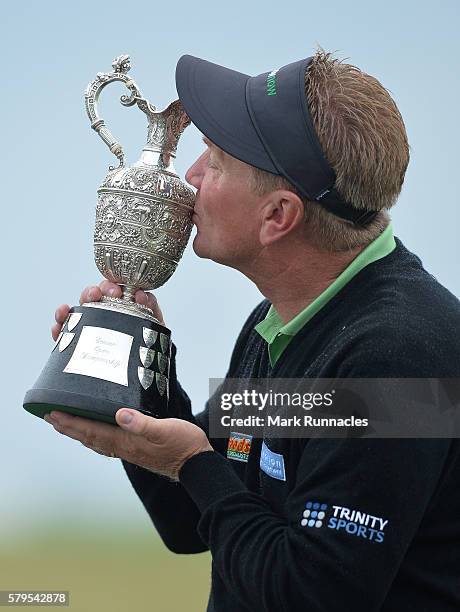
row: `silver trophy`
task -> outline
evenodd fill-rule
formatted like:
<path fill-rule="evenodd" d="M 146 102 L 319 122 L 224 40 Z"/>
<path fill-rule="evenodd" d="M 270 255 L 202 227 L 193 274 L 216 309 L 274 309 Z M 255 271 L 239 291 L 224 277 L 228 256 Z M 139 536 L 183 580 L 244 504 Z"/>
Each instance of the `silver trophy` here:
<path fill-rule="evenodd" d="M 137 289 L 152 290 L 163 285 L 174 272 L 190 237 L 195 196 L 193 191 L 176 174 L 173 164 L 180 135 L 191 122 L 177 99 L 161 112 L 143 97 L 137 85 L 127 74 L 130 69 L 130 57 L 122 54 L 112 62 L 113 72 L 98 73 L 85 92 L 85 107 L 92 126 L 119 161 L 118 167 L 111 167 L 99 189 L 94 236 L 94 252 L 96 264 L 103 276 L 122 287 L 122 299 L 104 297 L 101 301 L 72 308 L 52 351 L 49 359 L 33 388 L 26 393 L 24 409 L 40 417 L 54 409 L 113 423 L 116 412 L 121 406 L 135 408 L 149 415 L 167 416 L 171 346 L 171 332 L 156 319 L 149 308 L 135 303 L 134 296 Z M 127 167 L 122 146 L 116 141 L 97 112 L 97 100 L 103 88 L 115 81 L 122 81 L 131 93 L 120 98 L 124 106 L 138 106 L 148 118 L 147 142 L 138 161 Z"/>

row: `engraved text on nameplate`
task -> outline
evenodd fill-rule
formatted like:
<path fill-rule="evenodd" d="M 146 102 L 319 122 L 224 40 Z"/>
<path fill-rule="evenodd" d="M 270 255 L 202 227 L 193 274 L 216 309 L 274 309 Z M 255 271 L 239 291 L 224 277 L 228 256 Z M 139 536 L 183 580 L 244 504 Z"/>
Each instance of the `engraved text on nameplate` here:
<path fill-rule="evenodd" d="M 133 336 L 110 329 L 88 326 L 84 326 L 72 356 L 63 372 L 89 376 L 128 386 L 128 366 L 130 352 L 133 340 Z"/>

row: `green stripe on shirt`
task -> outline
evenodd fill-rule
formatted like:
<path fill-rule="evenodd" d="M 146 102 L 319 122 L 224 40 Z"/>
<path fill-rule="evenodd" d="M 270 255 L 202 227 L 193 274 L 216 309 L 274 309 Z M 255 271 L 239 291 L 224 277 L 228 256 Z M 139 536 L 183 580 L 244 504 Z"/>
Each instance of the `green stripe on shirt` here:
<path fill-rule="evenodd" d="M 270 362 L 273 367 L 295 334 L 360 271 L 369 264 L 384 257 L 393 251 L 396 246 L 391 222 L 382 233 L 362 251 L 358 255 L 348 266 L 319 296 L 285 325 L 272 305 L 264 320 L 255 325 L 255 329 L 268 343 Z"/>

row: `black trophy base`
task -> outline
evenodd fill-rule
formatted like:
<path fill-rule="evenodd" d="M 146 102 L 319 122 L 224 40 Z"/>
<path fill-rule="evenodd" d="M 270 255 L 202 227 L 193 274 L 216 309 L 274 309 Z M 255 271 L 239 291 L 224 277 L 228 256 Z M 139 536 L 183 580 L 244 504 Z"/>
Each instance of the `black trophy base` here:
<path fill-rule="evenodd" d="M 116 300 L 73 307 L 45 366 L 33 388 L 26 393 L 23 405 L 28 412 L 41 418 L 54 410 L 105 422 L 116 423 L 115 414 L 122 407 L 135 409 L 147 415 L 161 418 L 168 416 L 169 378 L 171 335 L 169 330 L 139 308 L 139 314 L 130 314 L 129 309 L 136 313 L 136 306 L 123 309 L 123 304 Z"/>
<path fill-rule="evenodd" d="M 122 406 L 116 403 L 100 398 L 99 398 L 95 407 L 95 401 L 93 396 L 67 392 L 63 390 L 43 389 L 38 389 L 34 388 L 27 392 L 24 401 L 24 408 L 30 413 L 42 418 L 52 411 L 59 411 L 87 418 L 113 423 L 115 423 L 115 414 Z M 146 414 L 152 414 L 147 411 Z"/>

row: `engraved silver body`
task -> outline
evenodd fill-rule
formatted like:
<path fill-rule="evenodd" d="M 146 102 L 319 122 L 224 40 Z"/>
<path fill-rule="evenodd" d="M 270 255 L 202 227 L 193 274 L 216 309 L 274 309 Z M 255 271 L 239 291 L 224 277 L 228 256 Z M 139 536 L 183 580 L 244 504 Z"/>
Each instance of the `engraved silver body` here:
<path fill-rule="evenodd" d="M 173 167 L 173 161 L 180 135 L 190 122 L 178 99 L 159 113 L 142 95 L 136 84 L 127 74 L 130 68 L 129 57 L 125 55 L 117 57 L 112 64 L 114 71 L 109 73 L 101 73 L 89 84 L 85 94 L 86 109 L 92 126 L 120 162 L 117 168 L 111 167 L 99 190 L 94 237 L 94 250 L 96 264 L 104 277 L 123 286 L 123 299 L 104 300 L 105 306 L 114 309 L 128 308 L 129 313 L 145 316 L 145 309 L 141 314 L 133 298 L 136 289 L 151 290 L 163 285 L 174 272 L 188 241 L 192 226 L 192 217 L 195 198 L 193 190 L 180 180 Z M 126 166 L 122 147 L 113 137 L 97 113 L 97 100 L 102 89 L 108 84 L 117 81 L 124 82 L 131 94 L 120 98 L 121 103 L 126 106 L 136 105 L 146 114 L 148 121 L 147 142 L 138 161 L 132 166 Z"/>

